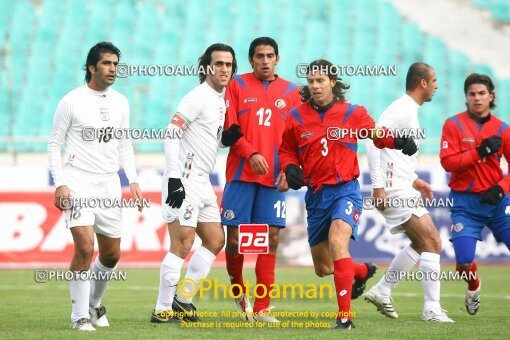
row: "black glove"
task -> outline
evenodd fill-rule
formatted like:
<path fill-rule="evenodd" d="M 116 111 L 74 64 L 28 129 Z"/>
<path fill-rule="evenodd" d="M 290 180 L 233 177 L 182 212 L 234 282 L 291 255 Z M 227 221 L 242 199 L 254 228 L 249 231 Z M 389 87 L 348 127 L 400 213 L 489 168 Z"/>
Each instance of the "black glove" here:
<path fill-rule="evenodd" d="M 482 203 L 486 203 L 494 206 L 499 204 L 505 196 L 503 189 L 498 185 L 494 185 L 488 189 L 482 197 L 480 201 Z"/>
<path fill-rule="evenodd" d="M 498 152 L 500 149 L 502 144 L 502 140 L 500 136 L 495 135 L 491 137 L 483 140 L 481 144 L 477 147 L 477 151 L 480 156 L 481 157 L 485 157 L 491 154 Z"/>
<path fill-rule="evenodd" d="M 221 143 L 225 146 L 230 146 L 234 144 L 237 140 L 243 136 L 242 132 L 239 130 L 240 126 L 236 124 L 234 124 L 229 127 L 229 129 L 223 131 L 222 134 L 221 139 Z"/>
<path fill-rule="evenodd" d="M 394 138 L 394 145 L 395 149 L 400 150 L 402 150 L 402 153 L 406 155 L 410 156 L 416 153 L 418 149 L 416 144 L 412 138 L 408 137 L 401 137 L 397 138 Z"/>
<path fill-rule="evenodd" d="M 180 208 L 182 204 L 185 197 L 185 190 L 180 179 L 178 178 L 169 178 L 168 181 L 168 195 L 166 201 L 167 204 L 173 208 Z"/>
<path fill-rule="evenodd" d="M 286 178 L 289 188 L 296 190 L 298 190 L 302 187 L 303 183 L 303 172 L 301 168 L 294 164 L 290 164 L 286 167 L 285 172 Z"/>

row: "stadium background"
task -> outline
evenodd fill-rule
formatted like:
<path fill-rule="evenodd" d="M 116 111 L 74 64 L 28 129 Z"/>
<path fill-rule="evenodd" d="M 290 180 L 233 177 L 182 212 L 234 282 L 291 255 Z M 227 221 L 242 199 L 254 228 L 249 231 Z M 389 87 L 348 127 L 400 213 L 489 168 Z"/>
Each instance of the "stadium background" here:
<path fill-rule="evenodd" d="M 510 46 L 510 11 L 508 2 L 503 0 L 393 1 L 364 0 L 316 1 L 301 0 L 241 1 L 193 1 L 31 0 L 0 1 L 0 131 L 0 267 L 66 266 L 72 254 L 72 240 L 64 225 L 60 214 L 52 206 L 53 185 L 48 171 L 45 151 L 57 102 L 70 90 L 84 83 L 83 63 L 90 47 L 99 41 L 112 41 L 122 52 L 121 63 L 136 65 L 196 65 L 198 56 L 212 43 L 223 42 L 234 46 L 239 64 L 239 74 L 250 71 L 247 55 L 249 43 L 253 38 L 264 35 L 274 37 L 280 48 L 280 63 L 277 67 L 277 74 L 298 84 L 306 83 L 296 75 L 296 65 L 324 57 L 339 65 L 397 65 L 397 76 L 355 76 L 342 78 L 352 87 L 347 93 L 348 101 L 366 106 L 376 119 L 386 106 L 403 94 L 407 68 L 415 61 L 425 61 L 436 69 L 439 86 L 433 101 L 424 105 L 420 112 L 420 121 L 428 136 L 420 145 L 419 176 L 433 184 L 437 197 L 446 197 L 448 176 L 439 165 L 437 153 L 442 124 L 447 117 L 464 110 L 463 80 L 471 72 L 487 73 L 496 82 L 497 106 L 495 113 L 505 121 L 510 122 L 510 70 L 507 64 L 510 54 L 503 46 Z M 141 213 L 125 210 L 122 265 L 141 266 L 158 266 L 169 243 L 160 215 L 160 177 L 164 163 L 162 141 L 134 141 L 141 187 L 153 201 L 152 207 Z M 138 128 L 164 128 L 182 96 L 199 82 L 197 76 L 134 76 L 116 79 L 114 88 L 129 97 L 131 108 L 131 126 Z M 279 262 L 295 265 L 312 265 L 306 240 L 306 217 L 303 201 L 304 191 L 290 193 L 287 205 L 288 228 L 283 234 L 279 255 Z M 376 212 L 364 211 L 360 224 L 360 242 L 351 246 L 354 257 L 385 262 L 407 242 L 404 237 L 390 236 Z M 450 223 L 447 209 L 438 208 L 430 210 L 443 239 L 443 260 L 453 261 L 453 250 L 448 240 Z M 508 259 L 508 250 L 488 235 L 476 250 L 481 260 L 500 262 Z M 224 182 L 225 151 L 221 151 L 212 180 L 220 195 Z M 361 183 L 364 196 L 370 189 L 364 145 L 360 142 Z M 124 186 L 126 180 L 121 170 Z"/>

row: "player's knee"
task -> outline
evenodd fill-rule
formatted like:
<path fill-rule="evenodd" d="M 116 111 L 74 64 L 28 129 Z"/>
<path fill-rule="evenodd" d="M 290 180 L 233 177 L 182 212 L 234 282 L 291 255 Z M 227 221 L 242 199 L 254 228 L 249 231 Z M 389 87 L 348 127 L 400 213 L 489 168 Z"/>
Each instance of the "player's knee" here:
<path fill-rule="evenodd" d="M 442 241 L 438 233 L 435 233 L 431 236 L 430 241 L 430 245 L 432 251 L 438 254 L 441 252 L 442 246 Z"/>
<path fill-rule="evenodd" d="M 100 260 L 103 265 L 109 268 L 112 268 L 116 266 L 116 265 L 120 259 L 121 252 L 120 249 L 113 249 L 108 251 L 101 254 L 100 255 Z"/>
<path fill-rule="evenodd" d="M 316 265 L 315 268 L 315 272 L 317 276 L 322 277 L 327 276 L 332 274 L 333 272 L 332 268 L 330 268 L 326 265 Z"/>
<path fill-rule="evenodd" d="M 279 234 L 275 234 L 273 235 L 269 235 L 269 251 L 272 253 L 276 253 L 278 247 L 279 241 Z"/>
<path fill-rule="evenodd" d="M 88 243 L 85 242 L 81 243 L 75 244 L 75 256 L 81 259 L 86 261 L 90 261 L 92 258 L 94 250 L 94 247 L 93 243 Z"/>
<path fill-rule="evenodd" d="M 203 242 L 202 245 L 212 253 L 215 255 L 217 255 L 225 245 L 225 239 L 223 236 L 217 238 L 213 240 L 208 240 L 207 242 Z"/>
<path fill-rule="evenodd" d="M 238 239 L 229 237 L 227 240 L 226 245 L 226 252 L 227 252 L 231 255 L 236 255 L 238 252 Z"/>
<path fill-rule="evenodd" d="M 183 240 L 177 240 L 171 243 L 170 251 L 174 254 L 181 258 L 185 258 L 189 253 L 191 250 L 193 243 L 193 239 L 185 239 Z"/>

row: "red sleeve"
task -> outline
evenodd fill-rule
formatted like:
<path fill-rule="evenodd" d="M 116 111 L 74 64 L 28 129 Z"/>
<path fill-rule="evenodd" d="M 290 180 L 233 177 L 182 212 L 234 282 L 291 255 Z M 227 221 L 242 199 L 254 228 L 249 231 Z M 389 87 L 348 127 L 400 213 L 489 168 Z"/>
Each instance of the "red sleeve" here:
<path fill-rule="evenodd" d="M 502 146 L 503 154 L 508 164 L 508 172 L 507 176 L 502 179 L 498 184 L 503 190 L 506 196 L 510 191 L 510 128 L 506 128 L 503 132 L 501 138 L 502 136 Z"/>
<path fill-rule="evenodd" d="M 471 150 L 464 152 L 461 151 L 459 140 L 459 128 L 456 123 L 449 119 L 447 119 L 443 127 L 440 149 L 440 158 L 443 168 L 448 172 L 454 172 L 466 169 L 470 167 L 481 159 L 475 147 Z"/>
<path fill-rule="evenodd" d="M 294 88 L 288 97 L 289 104 L 288 107 L 288 112 L 290 112 L 290 110 L 296 107 L 302 103 L 301 98 L 302 100 L 302 97 L 299 90 L 299 87 Z"/>
<path fill-rule="evenodd" d="M 381 149 L 385 148 L 394 149 L 394 139 L 392 135 L 386 133 L 387 128 L 378 129 L 373 119 L 368 113 L 364 106 L 359 106 L 355 109 L 356 117 L 356 129 L 359 137 L 366 138 L 371 138 L 377 148 Z M 378 134 L 375 130 L 383 130 L 386 132 L 380 134 L 382 138 L 377 138 Z"/>
<path fill-rule="evenodd" d="M 226 107 L 226 111 L 224 129 L 228 129 L 231 125 L 235 124 L 240 125 L 238 121 L 238 88 L 235 81 L 231 80 L 227 86 L 225 99 L 227 108 Z M 257 152 L 247 140 L 243 135 L 232 147 L 231 145 L 231 150 L 235 152 L 240 156 L 248 159 L 252 154 Z M 244 129 L 241 127 L 241 131 Z"/>
<path fill-rule="evenodd" d="M 290 164 L 294 164 L 299 166 L 299 162 L 297 152 L 298 146 L 295 137 L 294 130 L 293 117 L 289 117 L 286 122 L 285 129 L 283 133 L 282 142 L 279 149 L 279 160 L 282 172 Z"/>

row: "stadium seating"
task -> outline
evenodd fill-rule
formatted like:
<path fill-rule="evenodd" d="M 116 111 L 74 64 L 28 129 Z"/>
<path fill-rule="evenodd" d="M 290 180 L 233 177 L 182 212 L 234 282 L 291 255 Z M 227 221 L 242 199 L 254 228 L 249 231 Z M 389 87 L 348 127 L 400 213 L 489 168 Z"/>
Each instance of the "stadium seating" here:
<path fill-rule="evenodd" d="M 503 23 L 510 23 L 510 3 L 506 0 L 472 0 L 473 4 L 479 7 L 490 11 L 492 17 L 495 21 Z"/>
<path fill-rule="evenodd" d="M 422 126 L 427 129 L 428 138 L 421 146 L 421 152 L 437 152 L 442 123 L 447 117 L 464 109 L 463 80 L 470 71 L 484 72 L 494 77 L 493 71 L 485 65 L 473 65 L 463 53 L 449 48 L 440 38 L 426 35 L 413 23 L 406 21 L 390 3 L 374 0 L 348 1 L 325 1 L 297 0 L 292 2 L 292 11 L 287 10 L 290 3 L 282 0 L 264 0 L 253 2 L 208 1 L 204 0 L 182 2 L 158 0 L 148 1 L 116 1 L 92 0 L 79 7 L 73 1 L 45 0 L 37 1 L 24 0 L 20 1 L 0 1 L 0 17 L 3 23 L 0 27 L 0 50 L 8 51 L 0 56 L 0 150 L 44 151 L 51 128 L 53 115 L 57 103 L 67 92 L 83 83 L 84 73 L 82 69 L 88 49 L 96 42 L 106 40 L 114 42 L 122 51 L 122 62 L 130 64 L 148 64 L 195 65 L 199 56 L 210 43 L 221 42 L 231 44 L 236 50 L 240 72 L 249 72 L 248 45 L 253 38 L 263 35 L 274 37 L 280 45 L 281 62 L 277 72 L 286 78 L 304 85 L 304 79 L 296 76 L 296 65 L 324 57 L 339 65 L 397 65 L 397 76 L 357 77 L 344 76 L 343 80 L 352 86 L 347 93 L 348 100 L 365 106 L 376 117 L 395 99 L 403 93 L 406 70 L 411 63 L 421 60 L 433 65 L 437 72 L 439 87 L 433 102 L 424 106 L 420 114 Z M 180 98 L 198 83 L 198 77 L 159 76 L 153 77 L 135 75 L 125 79 L 117 79 L 115 88 L 130 98 L 133 127 L 164 128 Z M 472 4 L 488 9 L 497 21 L 510 22 L 509 4 L 502 0 L 473 0 Z M 497 113 L 510 111 L 510 80 L 494 78 L 497 86 L 498 100 Z M 143 152 L 161 152 L 163 143 L 157 141 L 150 143 L 135 143 L 135 150 Z M 112 10 L 98 10 L 107 6 Z"/>

